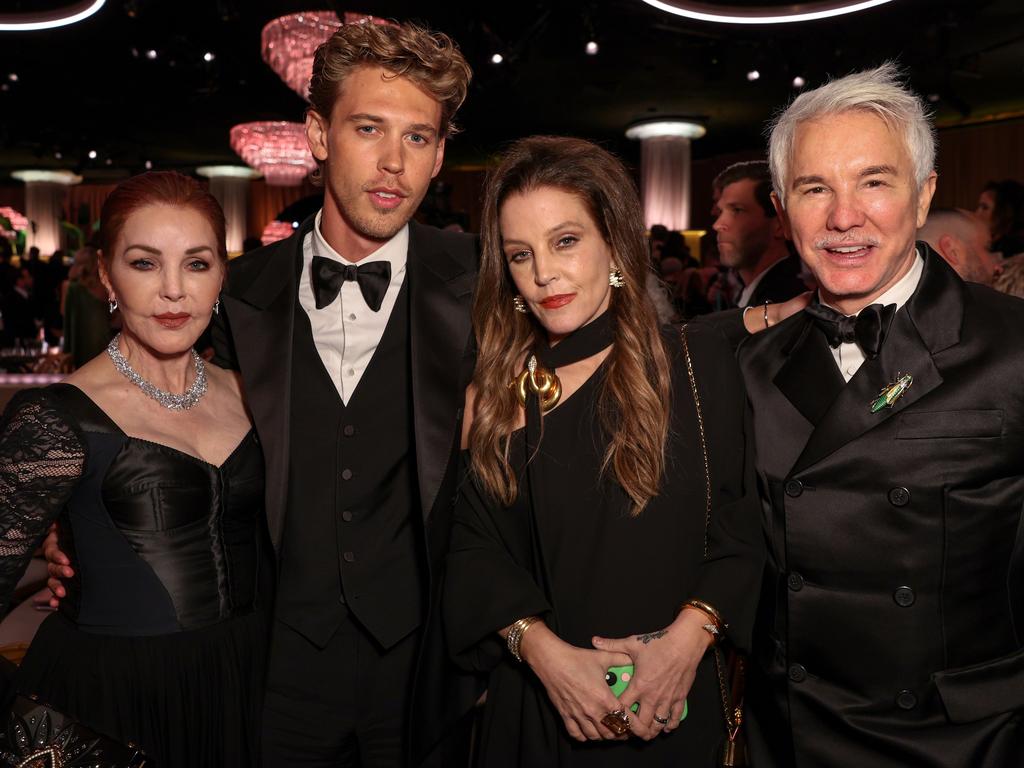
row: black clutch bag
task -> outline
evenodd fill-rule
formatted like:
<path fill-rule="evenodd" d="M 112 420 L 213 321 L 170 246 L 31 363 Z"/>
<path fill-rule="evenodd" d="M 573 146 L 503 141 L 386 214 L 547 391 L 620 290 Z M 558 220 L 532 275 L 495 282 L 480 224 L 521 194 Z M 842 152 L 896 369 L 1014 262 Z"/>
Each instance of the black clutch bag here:
<path fill-rule="evenodd" d="M 15 699 L 7 719 L 6 727 L 0 735 L 0 768 L 142 768 L 148 764 L 145 754 L 131 743 L 125 745 L 95 732 L 73 719 L 33 699 L 19 695 Z"/>

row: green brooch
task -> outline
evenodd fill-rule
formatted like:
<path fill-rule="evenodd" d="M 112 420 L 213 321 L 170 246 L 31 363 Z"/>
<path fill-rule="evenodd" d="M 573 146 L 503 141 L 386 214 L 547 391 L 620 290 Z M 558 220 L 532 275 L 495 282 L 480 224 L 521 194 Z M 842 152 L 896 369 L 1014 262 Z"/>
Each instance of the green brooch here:
<path fill-rule="evenodd" d="M 877 398 L 871 402 L 870 411 L 875 414 L 883 408 L 887 407 L 891 408 L 897 399 L 899 399 L 909 388 L 913 381 L 913 376 L 909 374 L 898 374 L 897 380 L 881 389 Z"/>

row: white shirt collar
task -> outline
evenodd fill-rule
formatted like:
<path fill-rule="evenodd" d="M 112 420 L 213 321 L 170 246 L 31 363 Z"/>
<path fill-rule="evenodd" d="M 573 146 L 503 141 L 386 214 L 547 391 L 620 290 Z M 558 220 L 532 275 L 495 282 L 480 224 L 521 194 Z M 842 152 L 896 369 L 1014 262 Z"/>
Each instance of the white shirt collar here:
<path fill-rule="evenodd" d="M 407 261 L 409 238 L 409 225 L 407 224 L 393 236 L 373 252 L 359 262 L 353 262 L 347 259 L 332 248 L 323 236 L 321 229 L 321 223 L 323 208 L 316 215 L 313 231 L 314 244 L 314 251 L 317 255 L 337 261 L 344 264 L 363 264 L 372 261 L 390 261 L 393 276 L 403 271 Z"/>

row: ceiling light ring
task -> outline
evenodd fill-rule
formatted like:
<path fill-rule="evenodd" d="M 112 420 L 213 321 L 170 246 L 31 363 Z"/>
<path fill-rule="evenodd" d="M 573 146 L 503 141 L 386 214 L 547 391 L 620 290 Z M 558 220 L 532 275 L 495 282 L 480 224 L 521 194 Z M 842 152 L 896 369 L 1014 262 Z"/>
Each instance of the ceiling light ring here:
<path fill-rule="evenodd" d="M 83 20 L 95 14 L 105 5 L 106 0 L 77 0 L 59 8 L 41 12 L 17 13 L 8 13 L 0 14 L 0 31 L 14 31 L 18 32 L 44 30 L 73 24 Z"/>
<path fill-rule="evenodd" d="M 863 11 L 888 3 L 893 0 L 818 0 L 811 2 L 797 3 L 796 6 L 807 6 L 802 10 L 794 10 L 794 4 L 758 7 L 754 6 L 743 6 L 731 11 L 724 10 L 721 5 L 687 0 L 641 0 L 645 3 L 663 11 L 695 20 L 717 23 L 757 25 L 806 22 Z"/>

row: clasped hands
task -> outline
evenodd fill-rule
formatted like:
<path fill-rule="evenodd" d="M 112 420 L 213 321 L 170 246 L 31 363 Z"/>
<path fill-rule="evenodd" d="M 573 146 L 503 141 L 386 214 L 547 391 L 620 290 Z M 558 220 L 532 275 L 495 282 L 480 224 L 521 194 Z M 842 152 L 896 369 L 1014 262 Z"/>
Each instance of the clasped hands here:
<path fill-rule="evenodd" d="M 668 733 L 678 727 L 686 698 L 695 677 L 697 667 L 713 639 L 703 628 L 707 618 L 697 610 L 685 609 L 670 626 L 657 631 L 621 638 L 592 637 L 593 650 L 572 646 L 559 638 L 543 624 L 538 624 L 523 638 L 521 655 L 544 685 L 548 696 L 559 713 L 570 736 L 578 741 L 597 740 L 624 740 L 629 734 L 617 734 L 601 721 L 611 712 L 624 709 L 629 717 L 631 734 L 647 741 L 663 732 Z M 620 701 L 605 682 L 607 668 L 634 665 L 634 672 Z M 640 704 L 636 713 L 630 711 L 634 703 Z"/>

